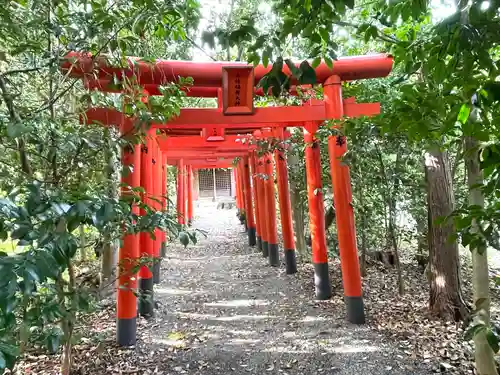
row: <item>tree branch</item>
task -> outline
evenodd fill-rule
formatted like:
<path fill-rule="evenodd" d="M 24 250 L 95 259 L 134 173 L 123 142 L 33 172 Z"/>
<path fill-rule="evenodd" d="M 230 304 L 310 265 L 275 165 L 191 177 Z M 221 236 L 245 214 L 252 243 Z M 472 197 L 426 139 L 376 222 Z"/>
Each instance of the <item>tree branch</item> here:
<path fill-rule="evenodd" d="M 207 56 L 214 61 L 217 61 L 217 59 L 212 56 L 207 52 L 193 40 L 193 39 L 188 36 L 186 36 L 186 38 L 191 44 L 202 52 Z"/>
<path fill-rule="evenodd" d="M 0 74 L 0 77 L 4 78 L 11 75 L 19 74 L 23 74 L 32 72 L 39 71 L 45 68 L 51 64 L 51 62 L 47 62 L 49 63 L 42 65 L 44 66 L 32 67 L 33 68 L 16 69 L 10 70 Z"/>
<path fill-rule="evenodd" d="M 8 93 L 4 77 L 0 75 L 0 90 L 4 101 L 7 107 L 9 114 L 10 119 L 13 123 L 18 124 L 22 122 L 20 117 L 15 108 L 13 101 L 12 96 Z M 21 168 L 24 173 L 31 177 L 33 175 L 33 171 L 28 157 L 26 153 L 24 140 L 21 136 L 16 139 L 17 143 L 17 147 L 20 159 L 21 164 Z"/>

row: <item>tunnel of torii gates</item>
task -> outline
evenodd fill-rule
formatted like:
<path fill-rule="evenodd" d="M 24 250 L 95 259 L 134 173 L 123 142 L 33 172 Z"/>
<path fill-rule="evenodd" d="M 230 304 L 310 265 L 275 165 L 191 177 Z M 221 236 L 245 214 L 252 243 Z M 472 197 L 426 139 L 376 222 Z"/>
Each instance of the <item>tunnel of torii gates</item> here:
<path fill-rule="evenodd" d="M 201 168 L 233 168 L 236 184 L 236 204 L 238 209 L 245 214 L 249 245 L 258 247 L 271 266 L 280 266 L 280 258 L 277 229 L 274 175 L 275 169 L 277 184 L 284 259 L 287 273 L 296 273 L 295 249 L 286 159 L 280 151 L 262 154 L 252 142 L 243 142 L 242 138 L 248 135 L 258 138 L 287 138 L 289 127 L 302 127 L 306 146 L 305 151 L 309 217 L 316 298 L 324 300 L 332 297 L 329 277 L 322 187 L 320 149 L 315 133 L 325 120 L 374 115 L 380 112 L 380 103 L 356 103 L 354 98 L 342 98 L 342 81 L 384 77 L 390 73 L 393 61 L 390 55 L 382 54 L 341 58 L 335 62 L 331 70 L 324 62 L 315 68 L 317 83 L 323 85 L 324 100 L 311 99 L 299 106 L 254 108 L 253 98 L 263 92 L 256 89 L 256 84 L 272 68 L 231 62 L 198 62 L 157 60 L 154 64 L 129 57 L 127 68 L 112 67 L 105 58 L 92 58 L 89 54 L 71 53 L 60 68 L 69 76 L 81 78 L 87 88 L 107 92 L 118 92 L 108 84 L 123 77 L 134 78 L 147 95 L 159 95 L 159 85 L 175 81 L 180 77 L 193 77 L 194 86 L 184 90 L 189 97 L 218 97 L 219 108 L 181 108 L 180 115 L 163 124 L 153 124 L 147 132 L 145 144 L 124 148 L 122 152 L 122 165 L 133 165 L 131 172 L 122 176 L 122 194 L 126 195 L 139 186 L 144 189 L 143 201 L 155 210 L 164 210 L 166 206 L 166 165 L 177 165 L 177 210 L 179 224 L 188 224 L 193 218 L 193 170 Z M 142 254 L 159 259 L 167 237 L 158 229 L 155 241 L 146 233 L 124 235 L 119 255 L 121 269 L 117 294 L 117 342 L 125 347 L 136 343 L 136 315 L 153 316 L 153 284 L 159 282 L 159 262 L 154 262 L 151 273 L 150 267 L 141 267 L 138 276 L 131 273 L 135 262 Z M 347 148 L 345 136 L 330 136 L 328 143 L 344 293 L 348 321 L 362 325 L 365 320 L 360 270 L 358 258 L 349 167 L 340 161 Z M 90 108 L 81 119 L 88 123 L 96 122 L 108 126 L 118 126 L 122 134 L 134 131 L 136 119 L 110 108 Z M 141 295 L 149 298 L 137 298 L 136 287 Z M 285 65 L 283 73 L 292 75 Z M 237 157 L 237 165 L 232 164 Z"/>

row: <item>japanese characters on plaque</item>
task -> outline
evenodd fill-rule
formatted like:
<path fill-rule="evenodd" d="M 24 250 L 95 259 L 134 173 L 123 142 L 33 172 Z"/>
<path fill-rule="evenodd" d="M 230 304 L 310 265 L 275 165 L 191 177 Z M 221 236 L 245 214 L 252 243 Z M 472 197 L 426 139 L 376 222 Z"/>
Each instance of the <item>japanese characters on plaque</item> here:
<path fill-rule="evenodd" d="M 223 112 L 226 115 L 251 115 L 254 111 L 253 101 L 254 89 L 254 76 L 253 67 L 247 66 L 229 66 L 227 67 L 223 67 Z"/>
<path fill-rule="evenodd" d="M 240 98 L 241 90 L 241 84 L 239 71 L 238 73 L 237 71 L 234 82 L 235 83 L 234 87 L 235 91 L 235 101 L 234 105 L 236 106 L 240 106 L 241 104 L 241 96 Z"/>

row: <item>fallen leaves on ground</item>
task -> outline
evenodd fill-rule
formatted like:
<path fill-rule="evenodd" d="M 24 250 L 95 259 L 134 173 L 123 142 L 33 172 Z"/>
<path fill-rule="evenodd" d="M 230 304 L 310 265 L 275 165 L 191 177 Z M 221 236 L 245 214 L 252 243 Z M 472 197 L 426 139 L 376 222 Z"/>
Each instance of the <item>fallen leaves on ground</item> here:
<path fill-rule="evenodd" d="M 245 237 L 240 232 L 236 237 L 234 227 L 213 231 L 204 249 L 201 244 L 190 250 L 175 246 L 164 261 L 164 280 L 160 286 L 165 294 L 157 293 L 158 315 L 151 321 L 138 318 L 137 347 L 120 349 L 115 343 L 115 307 L 112 299 L 102 300 L 97 312 L 80 317 L 76 328 L 78 339 L 73 348 L 74 362 L 72 375 L 162 374 L 166 375 L 189 374 L 217 375 L 229 373 L 242 374 L 264 373 L 275 374 L 308 374 L 305 366 L 310 365 L 294 355 L 271 357 L 263 364 L 255 364 L 247 358 L 264 346 L 278 334 L 278 340 L 273 345 L 286 353 L 314 352 L 317 357 L 316 373 L 335 374 L 343 371 L 339 366 L 325 363 L 333 354 L 327 351 L 332 348 L 330 336 L 338 330 L 346 330 L 349 337 L 336 343 L 340 347 L 349 347 L 349 339 L 356 338 L 360 331 L 345 322 L 340 264 L 335 258 L 330 263 L 330 276 L 334 295 L 330 301 L 314 301 L 313 268 L 311 264 L 299 264 L 297 276 L 286 276 L 283 270 L 256 268 L 268 267 L 262 257 L 244 245 Z M 461 323 L 441 321 L 428 313 L 428 283 L 416 263 L 404 258 L 403 266 L 406 294 L 398 297 L 395 270 L 374 261 L 370 262 L 363 284 L 367 321 L 365 328 L 380 335 L 380 345 L 387 343 L 396 347 L 395 351 L 381 354 L 388 362 L 373 369 L 371 373 L 415 374 L 417 367 L 423 365 L 432 372 L 457 375 L 474 374 L 472 344 L 464 341 Z M 15 375 L 58 374 L 59 356 L 49 356 L 42 352 L 28 352 L 16 367 Z M 203 348 L 221 353 L 230 349 L 231 341 L 244 339 L 244 352 L 225 358 L 226 363 L 206 357 L 198 349 Z M 287 287 L 274 292 L 275 300 L 263 297 L 262 291 L 273 287 L 277 279 Z M 223 261 L 239 257 L 244 261 L 239 267 L 225 268 Z M 210 322 L 224 322 L 223 332 L 218 332 Z M 470 280 L 470 267 L 463 266 L 464 280 Z M 245 316 L 249 323 L 240 323 L 233 320 L 239 315 Z M 470 283 L 464 282 L 465 296 L 470 298 Z M 187 259 L 177 255 L 187 251 L 193 251 Z M 214 294 L 227 297 L 214 302 Z M 214 257 L 204 257 L 205 251 L 215 253 Z M 232 295 L 235 286 L 239 286 L 239 295 Z M 498 294 L 494 290 L 494 303 L 497 308 Z M 363 341 L 367 345 L 371 343 L 370 335 Z M 362 360 L 370 362 L 368 352 Z M 306 325 L 318 318 L 320 323 Z M 205 267 L 204 275 L 199 274 L 201 267 Z M 262 315 L 252 315 L 254 311 L 260 311 Z M 321 323 L 321 319 L 331 319 L 326 323 Z"/>

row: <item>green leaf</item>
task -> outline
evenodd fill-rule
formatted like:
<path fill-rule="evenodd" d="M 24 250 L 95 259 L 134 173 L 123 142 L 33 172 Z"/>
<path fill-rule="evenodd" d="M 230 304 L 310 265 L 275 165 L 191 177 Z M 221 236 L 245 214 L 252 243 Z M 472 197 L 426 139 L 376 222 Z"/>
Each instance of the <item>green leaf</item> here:
<path fill-rule="evenodd" d="M 26 236 L 32 229 L 32 227 L 26 223 L 21 225 L 11 233 L 11 238 L 14 239 L 20 239 Z"/>
<path fill-rule="evenodd" d="M 486 328 L 486 326 L 484 324 L 480 323 L 469 327 L 466 331 L 464 336 L 464 340 L 467 341 L 468 341 L 472 340 L 475 335 L 483 330 L 487 329 Z"/>
<path fill-rule="evenodd" d="M 460 109 L 459 113 L 457 117 L 457 120 L 464 124 L 466 123 L 469 117 L 470 113 L 470 106 L 467 104 L 463 104 Z"/>
<path fill-rule="evenodd" d="M 321 62 L 321 58 L 320 57 L 316 57 L 312 62 L 311 66 L 313 67 L 311 68 L 315 68 L 319 66 Z"/>
<path fill-rule="evenodd" d="M 4 355 L 3 352 L 0 351 L 0 369 L 2 370 L 6 369 L 6 360 Z"/>
<path fill-rule="evenodd" d="M 73 218 L 73 219 L 68 221 L 67 227 L 67 231 L 71 233 L 72 232 L 77 229 L 80 225 L 80 220 Z"/>
<path fill-rule="evenodd" d="M 365 32 L 364 39 L 366 44 L 370 39 L 370 38 L 374 38 L 377 36 L 378 32 L 378 30 L 376 26 L 372 25 L 369 25 Z"/>
<path fill-rule="evenodd" d="M 179 235 L 179 239 L 182 245 L 186 248 L 189 243 L 189 237 L 187 233 L 185 232 L 180 232 Z"/>
<path fill-rule="evenodd" d="M 486 333 L 486 338 L 487 340 L 489 345 L 495 354 L 500 350 L 499 345 L 499 340 L 497 335 L 490 329 L 488 329 Z"/>
<path fill-rule="evenodd" d="M 279 75 L 282 72 L 283 68 L 283 59 L 281 56 L 277 58 L 272 67 L 271 73 L 275 76 Z"/>
<path fill-rule="evenodd" d="M 17 138 L 24 134 L 29 132 L 32 129 L 21 123 L 13 122 L 9 122 L 7 126 L 7 136 L 10 138 Z"/>
<path fill-rule="evenodd" d="M 315 84 L 316 82 L 316 74 L 315 70 L 311 67 L 307 61 L 303 61 L 300 65 L 299 69 L 300 69 L 301 73 L 299 81 L 300 84 Z"/>
<path fill-rule="evenodd" d="M 189 235 L 190 240 L 195 246 L 197 243 L 197 241 L 196 232 L 190 232 L 188 233 Z"/>
<path fill-rule="evenodd" d="M 291 73 L 293 77 L 297 78 L 297 79 L 299 78 L 301 74 L 301 70 L 294 64 L 292 60 L 288 59 L 286 59 L 285 62 Z"/>
<path fill-rule="evenodd" d="M 1 352 L 11 357 L 16 357 L 20 355 L 20 353 L 18 347 L 11 344 L 9 344 L 3 341 L 0 341 L 0 352 Z"/>
<path fill-rule="evenodd" d="M 263 66 L 267 68 L 267 67 L 269 63 L 269 56 L 267 52 L 267 49 L 266 49 L 263 54 L 262 57 Z"/>
<path fill-rule="evenodd" d="M 324 60 L 326 64 L 329 68 L 329 69 L 333 69 L 333 62 L 331 58 L 325 56 L 324 59 Z"/>
<path fill-rule="evenodd" d="M 27 264 L 26 267 L 26 271 L 27 273 L 33 281 L 38 282 L 40 282 L 41 279 L 38 273 L 38 271 L 33 264 Z"/>
<path fill-rule="evenodd" d="M 146 26 L 146 22 L 148 21 L 148 17 L 147 14 L 140 14 L 136 19 L 133 24 L 132 29 L 133 32 L 138 35 L 142 35 Z"/>
<path fill-rule="evenodd" d="M 488 98 L 491 102 L 500 101 L 500 82 L 493 81 L 486 84 L 485 83 L 484 89 L 485 93 L 481 93 L 483 94 L 483 97 L 486 93 Z"/>

